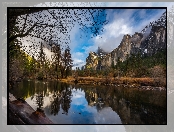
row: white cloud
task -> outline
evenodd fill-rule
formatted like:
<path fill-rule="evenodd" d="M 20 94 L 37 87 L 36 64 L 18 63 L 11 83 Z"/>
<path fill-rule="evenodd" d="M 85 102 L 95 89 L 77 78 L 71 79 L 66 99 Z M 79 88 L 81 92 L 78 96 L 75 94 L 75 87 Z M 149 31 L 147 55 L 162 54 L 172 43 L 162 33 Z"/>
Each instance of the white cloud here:
<path fill-rule="evenodd" d="M 73 96 L 74 99 L 78 99 L 83 97 L 83 95 L 78 94 Z"/>
<path fill-rule="evenodd" d="M 85 54 L 87 54 L 87 55 L 92 51 L 96 51 L 98 47 L 97 45 L 93 45 L 91 46 L 83 46 L 82 49 L 85 50 Z M 96 39 L 97 39 L 97 38 L 96 37 Z M 99 39 L 98 38 L 98 40 L 99 40 Z"/>
<path fill-rule="evenodd" d="M 77 91 L 73 91 L 73 95 L 72 99 L 82 98 L 85 97 L 85 92 L 84 91 L 80 91 L 79 88 Z"/>
<path fill-rule="evenodd" d="M 73 65 L 72 69 L 76 69 L 74 68 L 78 67 L 80 68 L 85 65 L 86 61 L 85 63 L 85 57 L 84 53 L 80 52 L 74 52 L 73 54 L 72 52 Z"/>
<path fill-rule="evenodd" d="M 43 48 L 45 54 L 46 54 L 48 60 L 49 58 L 50 62 L 52 60 L 51 57 L 51 56 L 55 54 L 48 49 L 47 48 Z"/>
<path fill-rule="evenodd" d="M 109 124 L 122 124 L 121 120 L 119 116 L 116 112 L 111 109 L 111 107 L 107 107 L 103 108 L 98 112 L 97 113 L 94 118 L 94 119 L 97 124 L 101 124 L 107 122 Z"/>
<path fill-rule="evenodd" d="M 93 39 L 94 41 L 95 46 L 92 47 L 98 47 L 98 46 L 102 48 L 106 51 L 109 52 L 111 51 L 119 45 L 123 37 L 123 35 L 128 34 L 132 34 L 133 32 L 133 28 L 130 23 L 129 23 L 127 19 L 125 19 L 117 17 L 117 19 L 116 19 L 112 22 L 104 26 L 104 33 L 102 35 L 98 36 Z M 115 16 L 112 17 L 114 17 L 118 16 L 116 13 Z"/>

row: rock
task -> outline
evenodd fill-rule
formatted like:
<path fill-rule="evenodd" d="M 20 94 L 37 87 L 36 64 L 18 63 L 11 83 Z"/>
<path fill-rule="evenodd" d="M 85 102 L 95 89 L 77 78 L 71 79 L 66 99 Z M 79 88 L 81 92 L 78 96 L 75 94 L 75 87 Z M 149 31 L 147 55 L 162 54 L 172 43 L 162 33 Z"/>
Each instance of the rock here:
<path fill-rule="evenodd" d="M 17 100 L 21 101 L 23 103 L 27 102 L 22 98 L 18 98 Z"/>
<path fill-rule="evenodd" d="M 11 101 L 18 100 L 12 95 L 14 94 L 9 93 L 9 101 Z"/>
<path fill-rule="evenodd" d="M 11 111 L 11 114 L 17 117 L 18 118 L 14 118 L 19 120 L 18 124 L 19 123 L 20 124 L 53 124 L 53 123 L 49 118 L 45 116 L 43 112 L 39 112 L 34 110 L 29 104 L 25 102 L 25 103 L 19 99 L 20 100 L 9 101 L 9 111 Z M 15 124 L 13 125 L 17 124 L 17 123 L 11 121 L 13 120 L 11 116 L 9 119 L 9 124 Z"/>

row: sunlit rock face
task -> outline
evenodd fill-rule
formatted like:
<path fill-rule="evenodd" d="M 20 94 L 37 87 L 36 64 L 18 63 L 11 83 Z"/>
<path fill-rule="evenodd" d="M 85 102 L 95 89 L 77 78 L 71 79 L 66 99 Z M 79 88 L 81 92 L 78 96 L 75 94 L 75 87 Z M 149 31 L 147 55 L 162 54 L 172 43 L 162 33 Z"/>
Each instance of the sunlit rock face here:
<path fill-rule="evenodd" d="M 90 52 L 88 57 L 86 59 L 86 68 L 91 68 L 96 69 L 96 68 L 98 64 L 98 55 L 94 52 Z"/>
<path fill-rule="evenodd" d="M 133 55 L 139 54 L 142 56 L 146 55 L 149 56 L 150 56 L 158 52 L 159 50 L 166 49 L 167 44 L 166 43 L 166 14 L 164 13 L 157 21 L 153 22 L 144 28 L 144 31 L 141 33 L 135 32 L 134 36 L 133 34 L 132 36 L 128 34 L 124 35 L 122 41 L 121 41 L 119 46 L 115 48 L 112 52 L 108 53 L 104 52 L 105 51 L 100 48 L 98 49 L 97 53 L 93 52 L 90 52 L 89 55 L 86 60 L 86 68 L 101 69 L 108 67 L 110 67 L 117 64 L 118 60 L 122 62 L 124 61 L 133 54 L 135 54 Z"/>

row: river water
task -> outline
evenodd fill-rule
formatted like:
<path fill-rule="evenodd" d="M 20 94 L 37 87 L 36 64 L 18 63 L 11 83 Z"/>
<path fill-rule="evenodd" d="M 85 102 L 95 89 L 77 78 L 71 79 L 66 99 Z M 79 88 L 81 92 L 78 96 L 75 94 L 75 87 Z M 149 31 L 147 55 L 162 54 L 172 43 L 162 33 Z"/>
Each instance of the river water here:
<path fill-rule="evenodd" d="M 38 108 L 42 109 L 47 116 L 56 124 L 167 124 L 167 118 L 166 95 L 166 91 L 152 90 L 141 90 L 137 88 L 130 88 L 122 87 L 114 86 L 116 87 L 107 86 L 77 85 L 72 85 L 55 81 L 46 81 L 30 80 L 26 80 L 19 82 L 17 87 L 10 90 L 12 94 L 17 97 L 24 98 L 29 105 L 35 110 Z"/>

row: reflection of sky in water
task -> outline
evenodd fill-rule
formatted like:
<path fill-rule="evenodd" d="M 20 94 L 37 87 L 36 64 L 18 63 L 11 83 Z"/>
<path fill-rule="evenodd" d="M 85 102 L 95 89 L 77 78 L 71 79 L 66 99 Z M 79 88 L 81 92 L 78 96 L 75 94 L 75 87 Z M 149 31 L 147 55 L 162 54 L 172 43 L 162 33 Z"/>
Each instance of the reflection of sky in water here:
<path fill-rule="evenodd" d="M 60 106 L 60 110 L 56 116 L 50 114 L 50 106 L 51 104 L 49 96 L 48 97 L 44 97 L 44 102 L 43 106 L 45 113 L 54 123 L 61 124 L 121 124 L 120 116 L 109 107 L 105 107 L 99 110 L 97 110 L 96 106 L 89 106 L 87 101 L 85 97 L 85 92 L 78 89 L 77 90 L 73 89 L 72 90 L 72 94 L 71 101 L 72 101 L 67 115 L 65 114 L 64 113 L 61 107 Z M 25 100 L 36 110 L 37 106 L 36 104 L 36 100 L 35 96 L 31 101 L 31 97 L 30 97 Z"/>
<path fill-rule="evenodd" d="M 100 110 L 102 111 L 98 112 L 97 111 L 96 106 L 92 106 L 94 107 L 88 105 L 88 103 L 85 98 L 85 93 L 82 91 L 78 90 L 75 92 L 73 92 L 72 102 L 71 104 L 71 108 L 69 108 L 73 111 L 81 112 L 81 115 L 77 116 L 76 118 L 84 119 L 82 121 L 82 122 L 75 121 L 74 123 L 98 123 L 96 124 L 104 123 L 113 124 L 111 123 L 121 124 L 121 121 L 118 115 L 113 111 L 112 110 L 110 107 L 106 107 Z"/>

